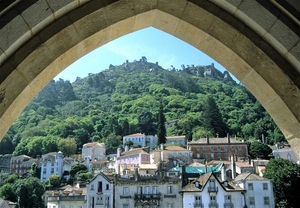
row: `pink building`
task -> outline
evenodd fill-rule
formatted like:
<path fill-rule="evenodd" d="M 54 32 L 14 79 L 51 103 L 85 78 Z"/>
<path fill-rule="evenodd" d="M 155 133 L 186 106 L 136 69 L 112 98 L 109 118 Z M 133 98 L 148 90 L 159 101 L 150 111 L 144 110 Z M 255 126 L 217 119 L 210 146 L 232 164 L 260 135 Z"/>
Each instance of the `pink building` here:
<path fill-rule="evenodd" d="M 133 172 L 134 170 L 134 166 L 136 166 L 142 164 L 150 164 L 150 159 L 149 148 L 139 148 L 128 150 L 128 148 L 126 147 L 124 152 L 123 153 L 119 147 L 117 151 L 116 166 L 116 171 L 119 175 L 121 173 L 125 174 L 129 174 Z"/>

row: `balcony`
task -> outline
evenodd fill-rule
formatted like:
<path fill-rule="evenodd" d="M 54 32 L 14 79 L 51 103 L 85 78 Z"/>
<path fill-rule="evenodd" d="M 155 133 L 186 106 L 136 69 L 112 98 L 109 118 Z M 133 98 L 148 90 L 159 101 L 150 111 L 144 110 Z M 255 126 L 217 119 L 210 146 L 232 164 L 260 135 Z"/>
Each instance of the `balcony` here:
<path fill-rule="evenodd" d="M 209 186 L 208 189 L 209 194 L 210 193 L 215 193 L 216 195 L 218 191 L 218 187 L 213 187 Z"/>
<path fill-rule="evenodd" d="M 134 196 L 134 200 L 160 200 L 160 193 L 156 193 L 158 194 L 135 194 Z M 131 199 L 131 196 L 130 197 Z"/>
<path fill-rule="evenodd" d="M 203 203 L 197 202 L 195 203 L 194 204 L 194 208 L 204 208 L 204 207 Z"/>
<path fill-rule="evenodd" d="M 230 202 L 225 202 L 224 204 L 224 208 L 234 208 L 234 204 Z"/>
<path fill-rule="evenodd" d="M 218 206 L 219 208 L 218 203 L 214 202 L 210 202 L 208 207 L 211 208 L 218 208 Z"/>
<path fill-rule="evenodd" d="M 131 195 L 120 195 L 121 200 L 123 198 L 131 198 Z"/>

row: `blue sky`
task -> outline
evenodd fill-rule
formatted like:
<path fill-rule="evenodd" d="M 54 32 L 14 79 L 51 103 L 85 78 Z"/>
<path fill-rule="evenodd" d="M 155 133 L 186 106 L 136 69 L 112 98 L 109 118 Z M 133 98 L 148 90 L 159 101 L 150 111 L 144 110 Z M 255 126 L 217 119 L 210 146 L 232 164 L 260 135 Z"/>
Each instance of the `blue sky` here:
<path fill-rule="evenodd" d="M 225 69 L 221 65 L 211 58 L 197 49 L 183 41 L 169 34 L 152 27 L 149 28 L 143 29 L 116 39 L 98 48 L 76 61 L 55 77 L 55 81 L 59 78 L 73 82 L 78 77 L 82 78 L 88 76 L 89 73 L 98 73 L 103 70 L 108 68 L 110 64 L 117 65 L 121 65 L 127 60 L 131 62 L 135 60 L 139 60 L 142 56 L 145 56 L 149 62 L 157 63 L 165 69 L 172 68 L 169 66 L 173 65 L 177 69 L 181 69 L 181 64 L 188 65 L 209 65 L 214 62 L 216 68 L 223 72 Z"/>

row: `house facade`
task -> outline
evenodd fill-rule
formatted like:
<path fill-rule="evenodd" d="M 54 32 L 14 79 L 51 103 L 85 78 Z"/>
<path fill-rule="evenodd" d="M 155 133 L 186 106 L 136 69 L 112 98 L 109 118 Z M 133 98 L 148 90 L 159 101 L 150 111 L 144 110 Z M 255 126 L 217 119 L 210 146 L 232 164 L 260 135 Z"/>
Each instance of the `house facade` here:
<path fill-rule="evenodd" d="M 13 157 L 11 158 L 10 163 L 10 173 L 16 173 L 20 175 L 27 173 L 31 168 L 32 163 L 24 163 L 31 160 L 31 162 L 33 158 L 29 157 L 31 156 L 23 155 L 18 155 L 20 156 Z"/>
<path fill-rule="evenodd" d="M 87 189 L 78 187 L 67 186 L 60 190 L 47 191 L 44 195 L 45 200 L 45 204 L 47 208 L 71 208 L 69 207 L 78 208 L 86 208 L 86 201 Z"/>
<path fill-rule="evenodd" d="M 172 143 L 176 144 L 179 144 L 185 147 L 186 147 L 187 143 L 186 138 L 185 136 L 170 136 L 166 137 L 166 144 L 174 144 Z"/>
<path fill-rule="evenodd" d="M 232 182 L 236 185 L 246 190 L 245 194 L 244 195 L 245 199 L 245 203 L 248 208 L 257 208 L 255 207 L 264 208 L 273 208 L 275 207 L 273 190 L 273 185 L 271 181 L 271 180 L 261 177 L 255 174 L 249 173 L 242 173 L 236 177 Z"/>
<path fill-rule="evenodd" d="M 92 142 L 91 143 L 87 143 L 83 145 L 82 152 L 82 159 L 86 159 L 89 158 L 91 160 L 104 160 L 106 157 L 106 148 L 104 143 Z"/>
<path fill-rule="evenodd" d="M 243 195 L 246 191 L 242 188 L 234 185 L 230 182 L 226 181 L 220 181 L 216 176 L 216 175 L 211 172 L 202 175 L 197 179 L 188 184 L 182 188 L 181 192 L 183 196 L 183 208 L 207 208 L 205 207 L 213 208 L 217 208 L 221 207 L 228 208 L 240 208 L 244 207 L 245 203 Z"/>
<path fill-rule="evenodd" d="M 188 164 L 192 162 L 192 151 L 189 150 L 179 146 L 170 146 L 162 147 L 162 145 L 160 149 L 153 150 L 150 154 L 151 164 L 156 164 L 162 161 L 168 162 L 170 161 L 174 163 L 174 166 L 176 166 L 178 162 L 179 163 Z"/>
<path fill-rule="evenodd" d="M 53 152 L 43 155 L 42 156 L 40 164 L 41 170 L 41 174 L 40 179 L 42 182 L 46 182 L 51 175 L 59 175 L 57 176 L 62 177 L 64 172 L 63 169 L 64 161 L 64 157 L 62 153 L 62 152 Z"/>
<path fill-rule="evenodd" d="M 114 205 L 115 197 L 116 199 L 115 192 L 115 188 L 113 178 L 109 177 L 103 173 L 101 172 L 95 176 L 90 182 L 87 187 L 87 208 L 111 208 L 115 207 Z"/>
<path fill-rule="evenodd" d="M 123 153 L 119 147 L 117 151 L 116 164 L 115 162 L 116 168 L 115 166 L 116 173 L 121 174 L 129 174 L 134 170 L 134 166 L 137 166 L 141 164 L 150 164 L 150 154 L 148 153 L 149 149 L 150 148 L 139 148 L 128 150 L 128 148 L 125 148 L 125 150 Z"/>
<path fill-rule="evenodd" d="M 248 155 L 248 151 L 247 144 L 243 142 L 238 141 L 235 139 L 231 139 L 229 135 L 225 138 L 208 138 L 210 137 L 202 138 L 198 139 L 200 140 L 188 142 L 187 146 L 188 146 L 189 151 L 190 149 L 193 153 L 193 159 L 196 161 L 202 162 L 203 163 L 208 162 L 214 160 L 230 160 L 231 155 L 234 154 L 239 158 L 244 158 Z"/>
<path fill-rule="evenodd" d="M 155 136 L 151 135 L 147 135 L 139 133 L 136 133 L 134 134 L 123 136 L 123 146 L 125 146 L 125 143 L 129 141 L 132 141 L 134 146 L 140 145 L 140 147 L 145 147 L 149 146 L 149 147 L 153 148 L 157 146 L 157 138 Z"/>

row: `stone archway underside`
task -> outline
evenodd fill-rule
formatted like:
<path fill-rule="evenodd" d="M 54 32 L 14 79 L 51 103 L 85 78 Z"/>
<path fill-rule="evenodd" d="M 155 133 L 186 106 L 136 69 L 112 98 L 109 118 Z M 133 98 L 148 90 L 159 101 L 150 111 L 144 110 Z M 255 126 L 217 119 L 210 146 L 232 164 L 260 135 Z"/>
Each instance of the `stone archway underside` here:
<path fill-rule="evenodd" d="M 63 1 L 55 0 L 27 1 L 15 2 L 5 8 L 0 8 L 0 138 L 2 138 L 13 122 L 30 101 L 44 86 L 69 65 L 91 51 L 110 41 L 129 33 L 151 26 L 166 32 L 183 40 L 209 55 L 224 66 L 246 86 L 266 109 L 282 131 L 295 151 L 296 155 L 300 158 L 300 73 L 299 8 L 288 5 L 279 5 L 276 0 L 265 1 L 261 4 L 255 1 L 229 0 L 204 0 L 200 1 L 190 0 L 151 0 L 147 1 L 139 0 L 92 1 L 80 0 L 76 1 L 70 0 Z"/>

